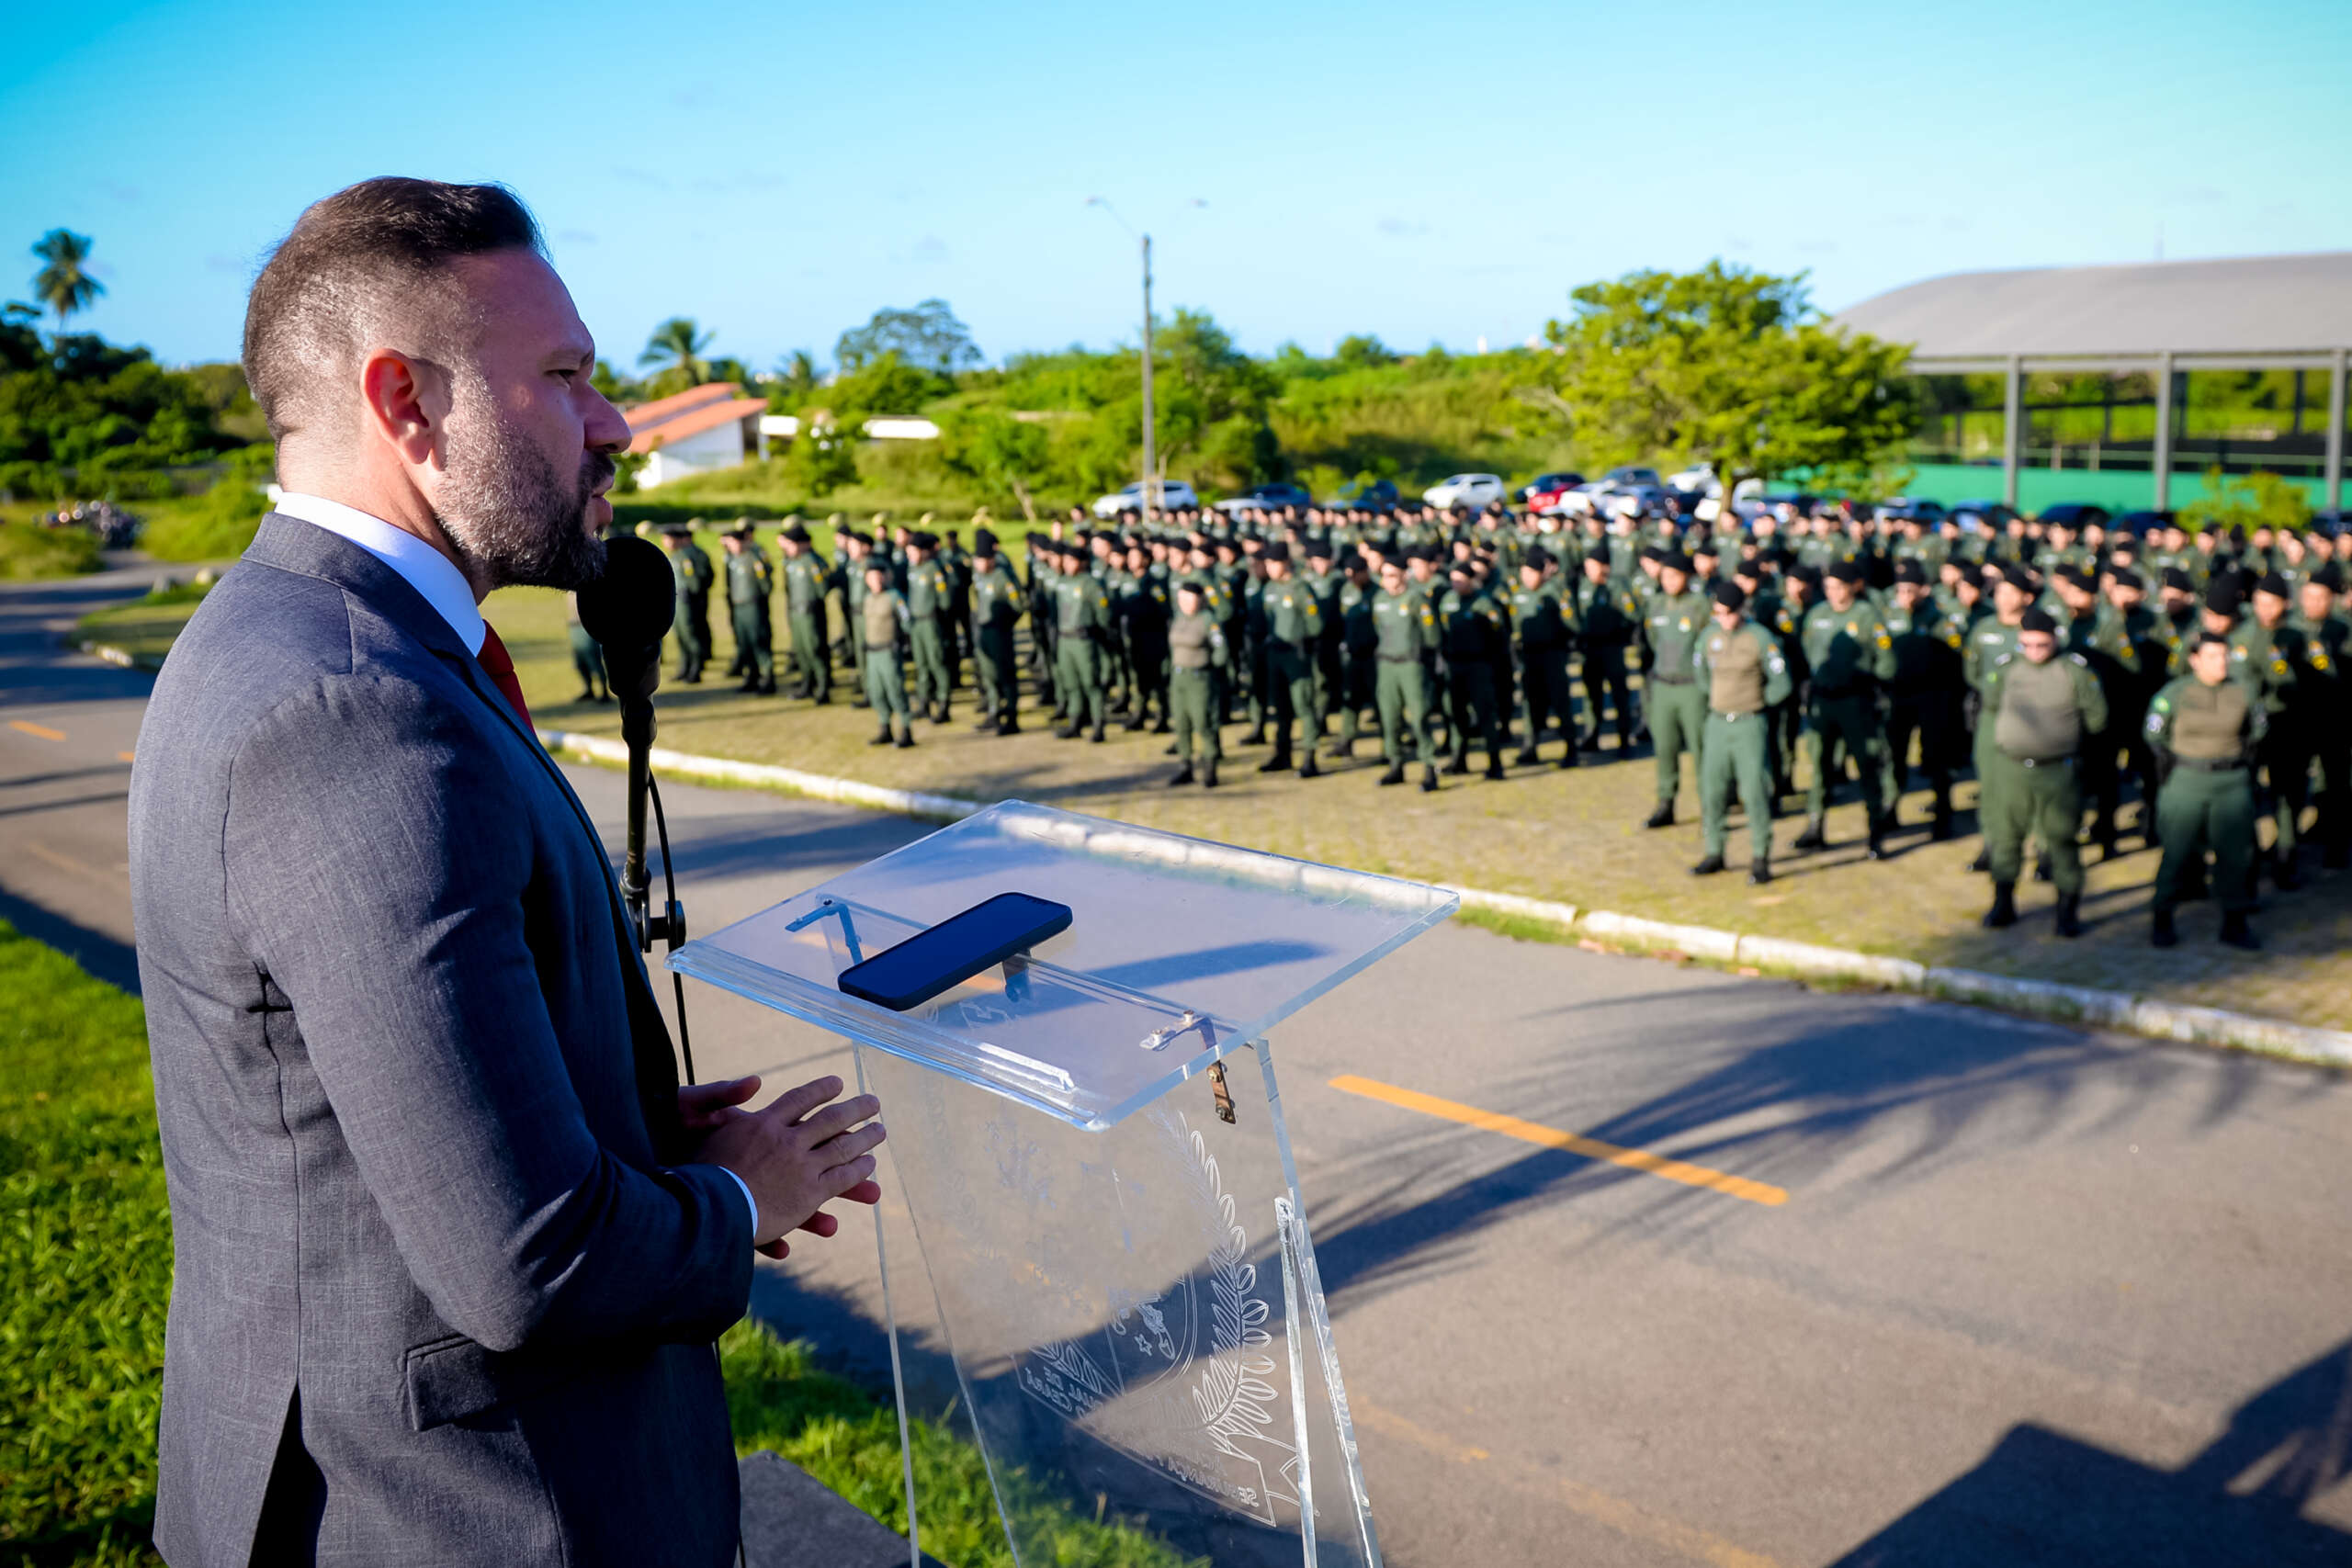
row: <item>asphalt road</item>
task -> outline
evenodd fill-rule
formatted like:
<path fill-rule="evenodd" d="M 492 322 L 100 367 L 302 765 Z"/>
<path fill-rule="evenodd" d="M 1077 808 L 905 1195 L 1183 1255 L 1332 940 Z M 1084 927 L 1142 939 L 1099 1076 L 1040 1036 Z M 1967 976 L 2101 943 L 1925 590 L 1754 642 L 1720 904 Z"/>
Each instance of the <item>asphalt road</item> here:
<path fill-rule="evenodd" d="M 1314 1006 L 1272 1043 L 1385 1543 L 1397 1565 L 2346 1563 L 2352 1554 L 2352 1081 L 2309 1068 L 2101 1036 L 1905 997 L 1839 995 L 1443 927 Z M 57 628 L 119 584 L 0 589 L 0 915 L 74 952 L 96 974 L 131 982 L 122 806 L 145 679 L 52 650 Z M 689 916 L 706 932 L 922 833 L 923 825 L 804 801 L 680 786 L 665 791 Z M 871 1227 L 861 1221 L 762 1274 L 757 1310 L 864 1376 L 885 1376 Z M 805 1027 L 696 987 L 691 1021 L 703 1076 L 760 1069 L 774 1086 L 848 1066 L 845 1051 Z M 1741 1179 L 1695 1185 L 1459 1121 L 1482 1111 Z M 616 774 L 569 772 L 616 845 L 622 796 Z M 1413 1095 L 1476 1109 L 1448 1120 Z"/>

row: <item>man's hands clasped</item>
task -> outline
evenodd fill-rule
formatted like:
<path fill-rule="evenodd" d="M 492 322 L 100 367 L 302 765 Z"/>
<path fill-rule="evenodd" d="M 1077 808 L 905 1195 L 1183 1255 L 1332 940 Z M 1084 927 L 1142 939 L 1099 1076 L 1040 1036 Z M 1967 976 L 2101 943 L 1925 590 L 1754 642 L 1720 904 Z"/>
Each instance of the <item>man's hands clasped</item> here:
<path fill-rule="evenodd" d="M 876 1098 L 863 1095 L 833 1104 L 844 1087 L 839 1077 L 823 1077 L 793 1089 L 756 1111 L 742 1107 L 761 1088 L 758 1076 L 681 1089 L 680 1110 L 685 1128 L 704 1134 L 695 1161 L 723 1166 L 749 1186 L 759 1212 L 754 1244 L 764 1256 L 780 1258 L 788 1253 L 785 1234 L 797 1228 L 825 1238 L 837 1232 L 839 1221 L 820 1206 L 835 1198 L 869 1204 L 878 1201 L 873 1151 L 886 1137 Z"/>

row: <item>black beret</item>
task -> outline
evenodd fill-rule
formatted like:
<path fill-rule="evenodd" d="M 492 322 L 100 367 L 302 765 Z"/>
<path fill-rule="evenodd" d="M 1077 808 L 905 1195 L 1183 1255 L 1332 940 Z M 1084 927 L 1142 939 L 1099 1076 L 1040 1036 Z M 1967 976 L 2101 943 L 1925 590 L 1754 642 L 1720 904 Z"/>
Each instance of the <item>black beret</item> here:
<path fill-rule="evenodd" d="M 2293 596 L 2293 591 L 2283 575 L 2275 571 L 2263 576 L 2256 585 L 2256 591 L 2281 598 L 2290 598 Z"/>
<path fill-rule="evenodd" d="M 1823 582 L 1823 574 L 1818 568 L 1806 564 L 1799 564 L 1789 575 L 1792 581 L 1803 584 L 1811 589 L 1819 589 Z"/>
<path fill-rule="evenodd" d="M 2309 581 L 2321 585 L 2333 592 L 2341 592 L 2343 584 L 2343 573 L 2338 564 L 2332 560 L 2323 564 L 2310 575 Z"/>
<path fill-rule="evenodd" d="M 1747 601 L 1747 592 L 1734 581 L 1718 581 L 1712 589 L 1712 597 L 1716 604 L 1734 611 L 1738 611 L 1744 608 Z"/>
<path fill-rule="evenodd" d="M 1521 564 L 1525 567 L 1532 567 L 1540 570 L 1552 564 L 1553 558 L 1550 552 L 1538 546 L 1530 547 L 1524 554 Z"/>
<path fill-rule="evenodd" d="M 796 523 L 784 529 L 780 536 L 785 539 L 798 543 L 806 544 L 811 542 L 811 536 L 805 525 Z"/>
<path fill-rule="evenodd" d="M 930 550 L 937 549 L 939 542 L 936 535 L 928 531 L 916 531 L 911 534 L 908 542 L 910 547 Z"/>
<path fill-rule="evenodd" d="M 661 532 L 667 536 L 691 536 L 693 530 L 688 524 L 681 522 L 673 522 L 662 525 Z"/>
<path fill-rule="evenodd" d="M 2186 570 L 2177 567 L 2168 567 L 2164 570 L 2162 577 L 2162 587 L 2186 592 L 2195 592 L 2194 580 Z"/>
<path fill-rule="evenodd" d="M 2117 585 L 2145 592 L 2145 581 L 2139 572 L 2127 567 L 2116 570 L 2112 575 L 2113 581 Z"/>
<path fill-rule="evenodd" d="M 2037 605 L 2028 608 L 2021 618 L 2020 630 L 2024 632 L 2035 632 L 2055 634 L 2057 627 L 2054 618 L 2046 611 Z"/>
<path fill-rule="evenodd" d="M 1894 581 L 1898 583 L 1912 583 L 1924 585 L 1928 580 L 1924 566 L 1915 558 L 1906 558 L 1896 561 L 1894 569 Z"/>
<path fill-rule="evenodd" d="M 2233 574 L 2219 574 L 2209 583 L 2205 598 L 2205 607 L 2221 615 L 2233 615 L 2240 610 L 2244 596 Z"/>
<path fill-rule="evenodd" d="M 2010 563 L 2000 567 L 1999 573 L 2001 580 L 2027 593 L 2036 592 L 2036 586 L 2030 570 L 2019 564 Z"/>
<path fill-rule="evenodd" d="M 1826 570 L 1826 578 L 1850 583 L 1860 583 L 1866 580 L 1866 571 L 1859 560 L 1849 558 L 1833 562 Z"/>
<path fill-rule="evenodd" d="M 2081 592 L 2096 592 L 2097 579 L 2093 573 L 2077 568 L 2064 569 L 2057 574 L 2063 581 Z"/>
<path fill-rule="evenodd" d="M 1280 541 L 1264 544 L 1260 552 L 1261 558 L 1270 562 L 1287 562 L 1290 558 L 1288 547 Z"/>
<path fill-rule="evenodd" d="M 1304 547 L 1304 555 L 1308 559 L 1333 559 L 1334 552 L 1332 547 L 1328 541 L 1311 540 Z"/>
<path fill-rule="evenodd" d="M 994 553 L 999 544 L 998 537 L 991 529 L 980 527 L 975 529 L 973 547 L 976 553 Z"/>
<path fill-rule="evenodd" d="M 1693 564 L 1690 557 L 1679 549 L 1667 549 L 1659 552 L 1657 558 L 1661 570 L 1674 570 L 1688 574 L 1693 570 Z"/>

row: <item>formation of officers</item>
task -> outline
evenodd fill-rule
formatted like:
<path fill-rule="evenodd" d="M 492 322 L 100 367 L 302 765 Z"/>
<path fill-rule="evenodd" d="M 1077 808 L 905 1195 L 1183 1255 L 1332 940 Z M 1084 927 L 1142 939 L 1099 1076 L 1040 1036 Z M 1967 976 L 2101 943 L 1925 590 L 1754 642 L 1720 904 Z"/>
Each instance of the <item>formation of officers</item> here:
<path fill-rule="evenodd" d="M 1435 790 L 1483 751 L 1489 781 L 1514 765 L 1567 768 L 1650 741 L 1657 829 L 1674 825 L 1690 759 L 1703 842 L 1694 875 L 1724 872 L 1734 799 L 1746 818 L 1750 881 L 1770 880 L 1773 820 L 1794 796 L 1805 816 L 1792 852 L 1825 850 L 1828 805 L 1849 785 L 1860 792 L 1872 859 L 1902 830 L 1952 837 L 1954 780 L 1973 770 L 1993 928 L 2014 924 L 2029 843 L 2063 937 L 2081 932 L 2082 841 L 2118 853 L 2123 806 L 2136 801 L 2132 834 L 2160 850 L 2150 940 L 2172 946 L 2181 903 L 2211 898 L 2223 942 L 2250 948 L 2257 877 L 2293 888 L 2309 839 L 2330 869 L 2352 859 L 2352 705 L 2341 546 L 2328 532 L 2111 534 L 2013 516 L 1996 532 L 1888 519 L 1841 505 L 1713 525 L 1650 514 L 1571 519 L 1429 510 L 1133 513 L 1104 529 L 1082 513 L 1026 532 L 1016 565 L 982 512 L 968 527 L 831 522 L 837 559 L 825 559 L 798 518 L 785 520 L 772 564 L 746 518 L 726 530 L 717 568 L 682 524 L 664 532 L 676 579 L 679 679 L 702 681 L 721 570 L 742 691 L 778 692 L 771 608 L 782 577 L 790 694 L 830 704 L 838 667 L 877 722 L 872 744 L 913 747 L 918 719 L 943 726 L 970 669 L 983 733 L 1020 733 L 1023 680 L 1058 738 L 1102 742 L 1109 723 L 1171 737 L 1172 785 L 1216 786 L 1226 728 L 1245 723 L 1238 745 L 1272 748 L 1257 771 L 1317 777 L 1319 764 L 1376 742 L 1385 784 Z M 1916 769 L 1929 792 L 1928 820 L 1905 829 L 1896 807 Z M 586 695 L 595 695 L 594 644 L 574 636 Z"/>

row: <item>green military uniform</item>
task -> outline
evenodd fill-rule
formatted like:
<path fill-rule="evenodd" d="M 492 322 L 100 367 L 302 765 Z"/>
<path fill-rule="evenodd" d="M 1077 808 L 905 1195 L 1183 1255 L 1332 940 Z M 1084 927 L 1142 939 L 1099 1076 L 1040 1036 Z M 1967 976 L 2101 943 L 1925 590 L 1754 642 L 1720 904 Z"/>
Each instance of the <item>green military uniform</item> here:
<path fill-rule="evenodd" d="M 1560 768 L 1575 767 L 1581 738 L 1569 683 L 1568 655 L 1574 634 L 1573 611 L 1559 582 L 1541 580 L 1533 589 L 1521 585 L 1511 592 L 1509 603 L 1513 631 L 1520 655 L 1527 724 L 1526 741 L 1516 760 L 1525 765 L 1538 761 L 1537 748 L 1547 719 L 1555 726 L 1565 743 Z"/>
<path fill-rule="evenodd" d="M 752 541 L 749 529 L 744 530 L 742 547 L 727 551 L 725 558 L 726 585 L 735 651 L 727 674 L 742 678 L 742 691 L 768 694 L 775 692 L 773 632 L 769 597 L 773 590 L 773 574 L 764 553 Z"/>
<path fill-rule="evenodd" d="M 1091 739 L 1099 742 L 1104 739 L 1105 707 L 1102 652 L 1112 630 L 1108 594 L 1091 575 L 1083 572 L 1058 577 L 1054 583 L 1056 615 L 1056 690 L 1064 724 L 1056 734 L 1068 739 L 1091 728 Z"/>
<path fill-rule="evenodd" d="M 1394 594 L 1383 589 L 1374 595 L 1372 605 L 1376 671 L 1374 695 L 1388 767 L 1383 784 L 1402 782 L 1406 761 L 1403 728 L 1410 725 L 1414 748 L 1411 760 L 1424 766 L 1423 790 L 1438 787 L 1429 710 L 1429 689 L 1424 657 L 1439 641 L 1436 615 L 1423 597 L 1408 587 Z"/>
<path fill-rule="evenodd" d="M 2255 905 L 2254 867 L 2257 852 L 2256 818 L 2251 767 L 2267 729 L 2267 716 L 2257 689 L 2242 679 L 2228 678 L 2210 686 L 2191 673 L 2171 682 L 2151 700 L 2143 729 L 2164 776 L 2155 805 L 2161 852 L 2152 906 L 2156 942 L 2171 945 L 2173 913 L 2188 886 L 2201 881 L 2207 851 L 2214 856 L 2213 886 L 2224 913 L 2239 928 Z"/>
<path fill-rule="evenodd" d="M 1894 670 L 1892 634 L 1876 606 L 1859 596 L 1842 611 L 1825 601 L 1806 611 L 1801 635 L 1810 677 L 1804 748 L 1812 773 L 1807 786 L 1807 829 L 1795 842 L 1797 849 L 1818 847 L 1834 782 L 1844 775 L 1846 757 L 1854 761 L 1866 810 L 1871 848 L 1877 853 L 1896 799 L 1895 788 L 1877 695 Z"/>
<path fill-rule="evenodd" d="M 1177 614 L 1169 624 L 1167 637 L 1171 675 L 1168 700 L 1175 749 L 1182 768 L 1171 784 L 1191 783 L 1197 775 L 1208 788 L 1216 785 L 1216 765 L 1222 755 L 1219 729 L 1222 703 L 1221 686 L 1232 663 L 1229 646 L 1216 615 L 1204 605 L 1191 614 Z"/>
<path fill-rule="evenodd" d="M 2311 744 L 2323 782 L 2317 829 L 2323 844 L 2324 866 L 2337 870 L 2352 863 L 2352 671 L 2346 662 L 2352 658 L 2352 622 L 2335 613 L 2313 620 L 2299 613 L 2292 617 L 2297 691 L 2302 699 Z"/>
<path fill-rule="evenodd" d="M 1703 682 L 1708 711 L 1702 739 L 1699 777 L 1704 853 L 1699 868 L 1719 870 L 1725 843 L 1728 800 L 1736 784 L 1751 838 L 1751 879 L 1760 882 L 1768 878 L 1774 806 L 1768 717 L 1770 709 L 1790 697 L 1792 685 L 1787 662 L 1774 634 L 1745 616 L 1728 630 L 1716 622 L 1698 640 L 1693 652 L 1693 671 Z"/>
<path fill-rule="evenodd" d="M 681 658 L 680 680 L 686 683 L 699 683 L 712 644 L 708 615 L 709 596 L 715 582 L 715 573 L 708 557 L 687 534 L 671 533 L 664 536 L 681 541 L 670 553 L 675 595 L 673 631 L 679 644 Z"/>
<path fill-rule="evenodd" d="M 1492 669 L 1498 650 L 1507 649 L 1510 635 L 1501 608 L 1491 596 L 1473 587 L 1451 587 L 1438 603 L 1440 646 L 1446 666 L 1451 773 L 1467 773 L 1467 754 L 1475 739 L 1482 737 L 1489 760 L 1487 777 L 1503 778 L 1501 705 Z"/>
<path fill-rule="evenodd" d="M 1310 569 L 1300 581 L 1316 598 L 1320 614 L 1319 631 L 1312 648 L 1314 698 L 1314 736 L 1318 739 L 1330 732 L 1330 720 L 1340 704 L 1343 681 L 1343 593 L 1348 585 L 1346 578 L 1330 564 L 1328 545 L 1310 551 Z"/>
<path fill-rule="evenodd" d="M 1148 570 L 1141 573 L 1119 572 L 1110 589 L 1114 616 L 1125 654 L 1131 689 L 1125 728 L 1141 731 L 1158 711 L 1154 732 L 1164 734 L 1170 730 L 1170 694 L 1168 638 L 1170 610 L 1164 583 Z"/>
<path fill-rule="evenodd" d="M 1697 685 L 1692 658 L 1695 646 L 1711 618 L 1707 599 L 1687 588 L 1680 595 L 1668 596 L 1662 588 L 1649 600 L 1642 622 L 1648 650 L 1645 677 L 1644 709 L 1654 748 L 1657 807 L 1647 823 L 1660 828 L 1672 823 L 1680 774 L 1680 758 L 1689 753 L 1696 766 L 1703 730 L 1706 694 Z"/>
<path fill-rule="evenodd" d="M 1585 576 L 1575 583 L 1573 597 L 1589 727 L 1580 742 L 1582 749 L 1599 750 L 1603 710 L 1613 713 L 1621 759 L 1632 750 L 1635 727 L 1625 654 L 1638 635 L 1640 610 L 1632 596 L 1614 581 L 1597 582 Z"/>
<path fill-rule="evenodd" d="M 886 579 L 882 588 L 868 590 L 859 611 L 860 636 L 865 652 L 863 668 L 865 694 L 882 727 L 872 743 L 882 744 L 890 740 L 895 721 L 899 747 L 912 746 L 911 718 L 899 650 L 899 637 L 911 622 L 905 599 Z"/>
<path fill-rule="evenodd" d="M 1986 692 L 1995 666 L 2018 650 L 2018 626 L 2002 621 L 1994 614 L 1982 615 L 1969 629 L 1963 654 L 1964 675 L 1976 700 L 1976 716 L 1972 737 L 1972 765 L 1979 784 L 1977 809 L 1980 832 L 1985 839 L 1983 870 L 1989 866 L 1990 834 L 1986 825 L 2000 808 L 1997 797 L 2004 773 L 1996 764 L 1993 728 L 1986 712 Z"/>
<path fill-rule="evenodd" d="M 818 704 L 829 704 L 831 686 L 831 664 L 829 650 L 826 595 L 834 575 L 820 558 L 804 543 L 797 553 L 784 562 L 782 570 L 786 604 L 790 664 L 797 694 L 812 697 Z M 865 597 L 863 569 L 858 566 L 842 582 L 845 608 L 854 622 Z M 862 637 L 852 637 L 853 658 L 863 663 Z"/>
<path fill-rule="evenodd" d="M 1314 590 L 1295 577 L 1267 581 L 1261 591 L 1260 608 L 1264 628 L 1266 681 L 1273 728 L 1273 753 L 1260 770 L 1272 773 L 1291 766 L 1293 758 L 1292 719 L 1298 721 L 1303 755 L 1297 768 L 1302 777 L 1317 776 L 1316 745 L 1318 738 L 1315 688 L 1315 651 L 1322 637 L 1322 604 Z"/>
<path fill-rule="evenodd" d="M 2271 861 L 2285 886 L 2296 881 L 2293 864 L 2299 843 L 2300 816 L 2309 798 L 2309 775 L 2312 754 L 2297 677 L 2299 639 L 2285 621 L 2273 632 L 2249 614 L 2230 632 L 2231 669 L 2255 689 L 2266 712 L 2266 733 L 2256 752 L 2274 830 Z"/>
<path fill-rule="evenodd" d="M 1018 675 L 1014 630 L 1027 595 L 1009 567 L 991 553 L 978 558 L 994 562 L 989 570 L 974 571 L 969 595 L 976 671 L 983 711 L 981 728 L 1007 735 L 1017 734 Z"/>
<path fill-rule="evenodd" d="M 951 679 L 948 659 L 949 582 L 947 570 L 933 557 L 908 568 L 906 597 L 910 621 L 910 641 L 915 670 L 915 708 L 936 723 L 946 723 L 950 716 Z"/>
<path fill-rule="evenodd" d="M 613 700 L 601 645 L 587 631 L 580 618 L 577 592 L 567 593 L 569 639 L 576 671 L 584 685 L 579 701 L 604 703 Z"/>
<path fill-rule="evenodd" d="M 1939 841 L 1951 836 L 1952 776 L 1964 752 L 1962 702 L 1966 688 L 1964 663 L 1966 629 L 1961 618 L 1928 597 L 1910 609 L 1890 604 L 1883 617 L 1892 641 L 1893 669 L 1887 682 L 1889 703 L 1886 728 L 1889 759 L 1897 799 L 1907 778 L 1912 739 L 1918 739 L 1921 767 L 1932 794 L 1931 836 Z"/>
<path fill-rule="evenodd" d="M 1340 623 L 1340 681 L 1335 703 L 1340 714 L 1340 734 L 1333 756 L 1351 757 L 1364 709 L 1373 704 L 1377 663 L 1373 606 L 1377 588 L 1344 581 L 1339 598 Z"/>
<path fill-rule="evenodd" d="M 2063 652 L 2038 665 L 2019 652 L 2003 656 L 1985 675 L 1982 724 L 1993 732 L 1992 763 L 1999 783 L 1995 808 L 1986 815 L 1987 853 L 1996 893 L 1996 914 L 2006 905 L 2020 873 L 2024 840 L 2030 834 L 2039 840 L 2051 863 L 2054 886 L 2062 903 L 2061 934 L 2074 934 L 2065 929 L 2084 883 L 2077 840 L 2082 802 L 2076 759 L 2086 739 L 2105 728 L 2109 713 L 2098 677 L 2080 655 Z M 1988 915 L 1988 924 L 2008 923 Z"/>

